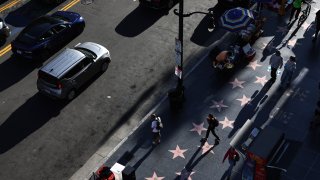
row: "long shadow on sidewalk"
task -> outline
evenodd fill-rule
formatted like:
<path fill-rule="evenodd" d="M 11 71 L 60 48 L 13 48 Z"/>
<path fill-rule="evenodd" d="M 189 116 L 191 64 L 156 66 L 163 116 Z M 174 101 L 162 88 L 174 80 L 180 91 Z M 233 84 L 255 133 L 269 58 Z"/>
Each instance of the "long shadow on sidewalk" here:
<path fill-rule="evenodd" d="M 252 118 L 257 111 L 259 110 L 261 104 L 262 105 L 268 97 L 266 94 L 271 87 L 273 83 L 270 79 L 263 87 L 260 91 L 256 90 L 251 97 L 252 100 L 242 108 L 237 117 L 234 123 L 234 127 L 230 133 L 229 132 L 228 138 L 231 138 L 238 129 L 240 129 L 247 120 Z"/>
<path fill-rule="evenodd" d="M 196 151 L 185 166 L 183 170 L 182 169 L 181 174 L 176 177 L 175 180 L 186 179 L 191 175 L 192 171 L 199 162 L 212 150 L 219 144 L 216 140 L 215 144 L 204 153 L 195 160 L 200 151 L 203 147 L 203 145 L 199 146 Z"/>

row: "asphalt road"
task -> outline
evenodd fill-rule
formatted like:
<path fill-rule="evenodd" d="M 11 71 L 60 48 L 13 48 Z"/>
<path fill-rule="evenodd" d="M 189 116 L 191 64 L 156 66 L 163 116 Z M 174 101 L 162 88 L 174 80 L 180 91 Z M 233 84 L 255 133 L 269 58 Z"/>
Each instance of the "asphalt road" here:
<path fill-rule="evenodd" d="M 140 8 L 137 1 L 117 0 L 95 0 L 93 4 L 85 5 L 78 3 L 68 10 L 78 12 L 86 19 L 86 27 L 83 33 L 66 45 L 70 47 L 80 42 L 92 41 L 103 45 L 108 48 L 111 54 L 112 61 L 107 71 L 93 80 L 79 95 L 76 99 L 68 103 L 54 101 L 38 94 L 36 87 L 37 71 L 42 65 L 26 62 L 20 62 L 13 58 L 9 52 L 0 57 L 0 173 L 0 179 L 21 180 L 68 179 L 98 149 L 100 145 L 110 140 L 109 138 L 116 130 L 125 126 L 133 127 L 158 99 L 164 95 L 168 89 L 168 83 L 174 81 L 174 38 L 177 37 L 178 19 L 171 10 L 168 15 Z M 11 9 L 1 12 L 7 22 L 13 29 L 13 39 L 21 29 L 35 17 L 61 9 L 68 1 L 57 7 L 45 7 L 38 4 L 33 0 L 22 0 Z M 194 15 L 184 20 L 184 49 L 186 61 L 210 44 L 208 40 L 211 34 L 206 31 L 206 20 L 203 15 Z M 184 2 L 186 11 L 200 10 L 205 11 L 216 4 L 216 1 L 193 1 L 189 0 Z M 113 145 L 122 139 L 112 139 Z M 10 38 L 1 48 L 3 48 L 10 42 Z"/>

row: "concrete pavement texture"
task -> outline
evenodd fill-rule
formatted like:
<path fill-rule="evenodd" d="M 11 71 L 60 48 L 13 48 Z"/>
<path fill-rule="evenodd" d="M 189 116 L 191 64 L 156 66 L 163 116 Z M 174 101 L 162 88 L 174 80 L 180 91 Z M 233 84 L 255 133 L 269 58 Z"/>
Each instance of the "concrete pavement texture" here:
<path fill-rule="evenodd" d="M 185 80 L 185 94 L 186 100 L 182 109 L 176 113 L 170 110 L 168 99 L 163 99 L 158 106 L 151 111 L 157 113 L 162 119 L 164 127 L 161 133 L 162 137 L 160 145 L 152 146 L 151 140 L 152 136 L 150 127 L 151 122 L 145 118 L 137 129 L 128 137 L 123 140 L 121 145 L 116 147 L 115 152 L 103 157 L 97 167 L 103 163 L 111 168 L 117 161 L 124 165 L 134 167 L 137 179 L 180 179 L 182 172 L 188 171 L 188 179 L 206 180 L 211 179 L 216 180 L 225 178 L 225 173 L 229 166 L 228 162 L 222 163 L 223 156 L 230 146 L 229 143 L 248 118 L 253 120 L 256 127 L 271 126 L 285 132 L 285 138 L 292 143 L 284 157 L 290 157 L 283 166 L 288 172 L 281 172 L 278 178 L 283 179 L 297 180 L 304 179 L 308 180 L 319 179 L 320 175 L 320 134 L 319 130 L 309 131 L 309 123 L 313 118 L 315 106 L 319 95 L 318 85 L 319 81 L 319 41 L 315 43 L 311 42 L 314 31 L 314 21 L 315 11 L 319 9 L 319 2 L 312 5 L 312 10 L 308 18 L 301 26 L 297 26 L 297 20 L 289 26 L 287 24 L 289 12 L 283 18 L 265 8 L 262 13 L 267 19 L 264 29 L 264 34 L 257 40 L 253 46 L 257 53 L 254 59 L 247 65 L 240 68 L 230 74 L 222 74 L 212 69 L 210 60 L 205 56 L 204 59 L 198 58 L 199 64 Z M 279 81 L 283 68 L 279 71 L 277 81 L 273 84 L 269 82 L 270 74 L 268 66 L 270 57 L 276 49 L 280 50 L 285 61 L 292 55 L 297 57 L 297 69 L 294 75 L 294 79 L 290 87 L 286 89 L 280 89 Z M 205 146 L 200 146 L 200 140 L 205 134 L 207 123 L 205 119 L 209 112 L 214 114 L 220 123 L 216 131 L 221 140 L 218 145 L 214 145 L 214 138 L 211 133 Z M 233 171 L 232 179 L 241 179 L 242 166 L 245 157 L 241 155 L 239 161 Z M 226 47 L 232 38 L 232 33 L 230 36 L 217 42 L 221 46 Z M 216 33 L 222 33 L 218 29 Z M 130 153 L 132 157 L 127 156 Z"/>

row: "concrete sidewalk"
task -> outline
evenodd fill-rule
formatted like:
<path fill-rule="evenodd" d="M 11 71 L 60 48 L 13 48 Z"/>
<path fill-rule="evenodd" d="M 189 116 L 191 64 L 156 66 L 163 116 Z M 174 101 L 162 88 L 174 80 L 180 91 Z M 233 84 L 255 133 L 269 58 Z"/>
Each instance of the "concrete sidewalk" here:
<path fill-rule="evenodd" d="M 152 147 L 150 121 L 146 120 L 127 138 L 117 147 L 111 156 L 103 159 L 109 168 L 117 162 L 127 166 L 133 166 L 136 170 L 136 179 L 179 179 L 181 171 L 189 170 L 190 179 L 203 180 L 214 179 L 212 180 L 224 179 L 226 171 L 230 165 L 226 162 L 222 164 L 222 159 L 229 146 L 231 140 L 247 119 L 253 119 L 255 127 L 262 127 L 269 125 L 285 132 L 286 138 L 295 143 L 294 149 L 286 165 L 288 169 L 287 173 L 281 173 L 281 179 L 308 179 L 312 180 L 320 177 L 320 149 L 319 132 L 310 132 L 308 126 L 313 117 L 314 108 L 318 97 L 319 70 L 320 65 L 318 48 L 319 42 L 312 44 L 314 12 L 312 12 L 305 23 L 300 27 L 296 28 L 297 22 L 287 31 L 286 17 L 279 17 L 273 12 L 264 9 L 262 14 L 267 17 L 264 34 L 253 46 L 257 52 L 255 58 L 249 65 L 239 69 L 233 74 L 226 76 L 212 70 L 210 59 L 199 59 L 199 65 L 185 80 L 185 93 L 186 100 L 182 109 L 177 113 L 170 111 L 168 99 L 164 98 L 153 111 L 161 117 L 165 126 L 161 132 L 162 136 L 161 144 Z M 297 68 L 291 88 L 284 90 L 279 89 L 279 76 L 276 82 L 270 87 L 268 81 L 270 74 L 268 70 L 269 57 L 276 48 L 280 49 L 285 61 L 292 55 L 297 57 Z M 214 146 L 214 137 L 209 134 L 208 143 L 200 147 L 200 138 L 206 134 L 204 130 L 207 126 L 205 119 L 208 113 L 214 114 L 220 121 L 220 125 L 216 131 L 221 140 L 219 145 Z M 233 171 L 233 179 L 241 179 L 241 173 L 244 157 L 242 156 Z M 232 39 L 232 35 L 228 38 L 220 40 L 225 47 Z M 319 8 L 319 3 L 313 5 L 314 9 Z M 130 153 L 132 157 L 127 156 Z"/>

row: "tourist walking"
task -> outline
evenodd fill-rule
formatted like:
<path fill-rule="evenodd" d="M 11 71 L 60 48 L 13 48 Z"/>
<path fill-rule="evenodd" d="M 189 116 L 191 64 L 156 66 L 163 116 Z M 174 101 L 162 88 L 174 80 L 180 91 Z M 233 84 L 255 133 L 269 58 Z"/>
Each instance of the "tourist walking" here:
<path fill-rule="evenodd" d="M 225 177 L 227 177 L 227 179 L 230 179 L 232 172 L 232 170 L 236 163 L 239 159 L 240 158 L 239 154 L 234 147 L 230 147 L 229 149 L 224 156 L 222 163 L 224 163 L 225 160 L 228 156 L 229 165 L 230 165 L 224 176 Z"/>
<path fill-rule="evenodd" d="M 276 50 L 275 54 L 272 55 L 270 59 L 269 64 L 271 67 L 271 80 L 274 82 L 275 81 L 277 76 L 277 72 L 278 68 L 281 69 L 283 65 L 283 57 L 282 59 L 281 54 L 279 50 Z"/>
<path fill-rule="evenodd" d="M 294 56 L 290 56 L 289 60 L 285 63 L 284 68 L 284 70 L 281 77 L 281 85 L 282 87 L 286 87 L 289 86 L 292 80 L 292 78 L 293 74 L 296 69 L 296 60 Z"/>
<path fill-rule="evenodd" d="M 298 19 L 301 9 L 302 2 L 305 3 L 306 3 L 305 0 L 293 0 L 291 12 L 289 22 L 290 23 L 293 16 L 295 13 L 295 19 Z"/>
<path fill-rule="evenodd" d="M 152 142 L 154 144 L 159 144 L 160 142 L 160 140 L 161 136 L 160 131 L 163 127 L 163 125 L 160 117 L 155 114 L 153 114 L 150 116 L 151 122 L 151 127 L 153 135 Z"/>
<path fill-rule="evenodd" d="M 202 138 L 202 139 L 203 144 L 206 140 L 207 141 L 210 131 L 211 131 L 214 136 L 216 137 L 216 142 L 219 141 L 220 141 L 220 139 L 216 133 L 215 132 L 215 127 L 218 127 L 219 123 L 219 121 L 211 114 L 209 114 L 207 118 L 208 126 L 206 133 L 206 134 L 205 138 Z"/>

